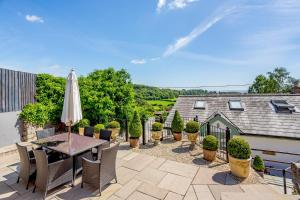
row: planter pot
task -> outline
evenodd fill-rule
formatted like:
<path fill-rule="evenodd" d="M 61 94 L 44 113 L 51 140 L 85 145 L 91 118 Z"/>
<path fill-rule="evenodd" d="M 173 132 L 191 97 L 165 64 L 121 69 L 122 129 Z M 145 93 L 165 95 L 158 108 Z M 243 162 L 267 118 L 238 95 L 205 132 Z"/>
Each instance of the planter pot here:
<path fill-rule="evenodd" d="M 188 133 L 188 140 L 193 144 L 195 144 L 196 141 L 198 136 L 198 133 Z"/>
<path fill-rule="evenodd" d="M 160 140 L 162 136 L 162 131 L 154 131 L 150 132 L 152 133 L 152 138 L 154 141 L 154 145 L 158 145 L 160 142 Z"/>
<path fill-rule="evenodd" d="M 213 161 L 216 159 L 216 152 L 218 151 L 215 151 L 203 149 L 203 154 L 205 155 L 203 155 L 205 160 L 212 162 Z"/>
<path fill-rule="evenodd" d="M 81 127 L 79 129 L 79 135 L 83 135 L 82 136 L 84 135 L 84 129 L 85 128 Z"/>
<path fill-rule="evenodd" d="M 251 163 L 251 158 L 247 159 L 237 159 L 229 155 L 229 163 L 232 174 L 238 177 L 243 178 L 247 178 L 249 176 Z"/>
<path fill-rule="evenodd" d="M 138 148 L 139 146 L 139 138 L 130 138 L 129 143 L 130 141 L 130 147 L 134 148 Z"/>
<path fill-rule="evenodd" d="M 94 133 L 94 137 L 97 139 L 101 138 L 100 137 L 100 133 Z"/>
<path fill-rule="evenodd" d="M 181 141 L 182 137 L 182 134 L 180 133 L 173 133 L 175 141 L 176 140 L 177 141 Z"/>
<path fill-rule="evenodd" d="M 111 137 L 113 141 L 115 141 L 120 132 L 120 128 L 109 128 L 111 129 L 107 129 L 112 131 L 112 133 Z"/>

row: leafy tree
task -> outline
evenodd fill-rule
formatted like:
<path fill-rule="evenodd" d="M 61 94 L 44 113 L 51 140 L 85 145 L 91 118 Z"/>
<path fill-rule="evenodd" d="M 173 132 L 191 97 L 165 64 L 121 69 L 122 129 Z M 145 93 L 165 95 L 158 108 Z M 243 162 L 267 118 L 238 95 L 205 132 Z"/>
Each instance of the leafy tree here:
<path fill-rule="evenodd" d="M 289 72 L 284 68 L 280 67 L 281 68 L 275 68 L 273 72 L 269 72 L 268 71 L 267 76 L 262 75 L 258 75 L 253 83 L 249 88 L 249 93 L 290 93 L 292 88 L 295 84 L 299 83 L 299 80 L 292 77 L 291 77 Z"/>

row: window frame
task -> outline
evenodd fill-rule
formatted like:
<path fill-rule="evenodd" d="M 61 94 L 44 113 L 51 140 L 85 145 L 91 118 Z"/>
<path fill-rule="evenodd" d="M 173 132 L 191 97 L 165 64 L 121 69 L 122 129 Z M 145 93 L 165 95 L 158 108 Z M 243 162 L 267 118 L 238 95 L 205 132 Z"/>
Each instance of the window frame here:
<path fill-rule="evenodd" d="M 245 109 L 244 108 L 241 100 L 229 100 L 228 102 L 229 108 L 230 110 L 239 111 L 244 111 Z M 237 107 L 232 107 L 231 101 L 232 102 L 239 102 L 240 103 L 240 107 L 239 108 Z"/>
<path fill-rule="evenodd" d="M 204 100 L 196 100 L 194 103 L 194 109 L 196 109 L 205 110 L 206 108 L 206 101 Z M 203 106 L 198 107 L 197 105 L 196 107 L 197 103 L 198 102 L 203 102 Z"/>

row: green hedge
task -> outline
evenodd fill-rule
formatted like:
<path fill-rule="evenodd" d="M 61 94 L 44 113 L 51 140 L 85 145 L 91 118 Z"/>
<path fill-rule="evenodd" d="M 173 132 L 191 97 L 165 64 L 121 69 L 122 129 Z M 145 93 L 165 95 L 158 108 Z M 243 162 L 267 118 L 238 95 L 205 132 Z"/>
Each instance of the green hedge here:
<path fill-rule="evenodd" d="M 135 111 L 132 119 L 130 123 L 129 130 L 130 136 L 133 138 L 139 138 L 141 136 L 142 132 L 142 126 L 141 121 L 139 115 L 137 111 Z"/>
<path fill-rule="evenodd" d="M 251 155 L 251 150 L 249 145 L 247 141 L 240 137 L 235 137 L 231 139 L 230 139 L 228 143 L 228 153 L 233 157 L 239 159 L 249 159 Z"/>
<path fill-rule="evenodd" d="M 36 126 L 40 126 L 42 127 L 50 121 L 49 112 L 50 114 L 50 108 L 40 103 L 36 103 L 32 104 L 27 104 L 23 109 L 19 116 L 23 121 L 31 125 Z"/>
<path fill-rule="evenodd" d="M 186 124 L 186 129 L 184 130 L 188 133 L 195 133 L 199 132 L 200 126 L 198 122 L 194 121 L 190 121 Z"/>
<path fill-rule="evenodd" d="M 163 129 L 163 125 L 161 123 L 157 122 L 156 122 L 152 124 L 152 131 L 161 131 Z"/>
<path fill-rule="evenodd" d="M 212 151 L 216 151 L 218 148 L 218 141 L 216 137 L 212 135 L 208 135 L 204 137 L 203 142 L 203 149 L 209 150 Z"/>
<path fill-rule="evenodd" d="M 182 132 L 184 128 L 184 124 L 183 120 L 182 120 L 180 115 L 178 111 L 176 109 L 173 120 L 172 121 L 171 128 L 173 133 L 180 133 Z"/>

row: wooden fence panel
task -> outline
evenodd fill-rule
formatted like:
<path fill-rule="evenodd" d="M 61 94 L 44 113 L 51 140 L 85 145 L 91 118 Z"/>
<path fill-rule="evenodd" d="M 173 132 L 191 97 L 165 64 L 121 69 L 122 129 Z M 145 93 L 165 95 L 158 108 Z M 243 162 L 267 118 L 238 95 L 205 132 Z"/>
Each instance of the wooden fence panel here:
<path fill-rule="evenodd" d="M 22 109 L 26 104 L 35 102 L 35 92 L 36 88 L 35 83 L 36 79 L 36 75 L 34 74 L 23 72 L 16 71 L 0 68 L 0 113 L 5 112 L 9 112 L 22 110 Z"/>

